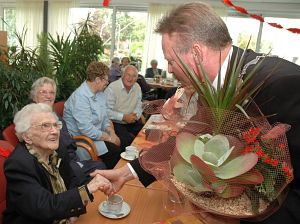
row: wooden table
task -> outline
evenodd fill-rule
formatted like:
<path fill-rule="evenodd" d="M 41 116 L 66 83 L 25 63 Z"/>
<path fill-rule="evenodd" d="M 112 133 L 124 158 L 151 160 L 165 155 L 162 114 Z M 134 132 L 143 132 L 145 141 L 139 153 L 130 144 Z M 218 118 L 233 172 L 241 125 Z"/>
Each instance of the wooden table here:
<path fill-rule="evenodd" d="M 167 91 L 174 87 L 174 85 L 172 84 L 160 83 L 152 82 L 147 83 L 151 86 L 151 88 L 159 89 L 163 89 L 163 90 Z"/>
<path fill-rule="evenodd" d="M 76 224 L 93 224 L 97 223 L 102 224 L 112 224 L 116 223 L 121 224 L 143 224 L 162 223 L 161 221 L 168 219 L 179 214 L 174 212 L 174 205 L 169 203 L 167 190 L 163 188 L 159 182 L 155 182 L 146 188 L 136 179 L 134 179 L 126 183 L 118 193 L 123 196 L 125 202 L 129 204 L 131 210 L 128 216 L 120 219 L 110 219 L 103 216 L 98 212 L 98 206 L 102 201 L 106 200 L 106 196 L 101 192 L 94 193 L 94 201 L 87 206 L 87 213 L 80 216 Z M 153 143 L 145 141 L 145 134 L 144 129 L 150 124 L 160 119 L 159 115 L 152 115 L 131 145 L 136 145 L 140 151 L 144 147 L 153 145 L 158 143 Z M 127 162 L 121 158 L 116 167 L 117 168 L 125 165 Z M 203 224 L 200 220 L 192 223 L 195 223 Z"/>
<path fill-rule="evenodd" d="M 174 83 L 164 82 L 160 81 L 162 82 L 147 82 L 151 88 L 156 89 L 157 93 L 158 99 L 164 99 L 166 94 L 167 94 L 168 91 L 175 87 L 173 84 Z"/>
<path fill-rule="evenodd" d="M 121 219 L 109 219 L 101 215 L 98 211 L 98 206 L 102 201 L 106 200 L 106 196 L 101 192 L 97 192 L 94 196 L 94 202 L 89 204 L 87 207 L 87 213 L 79 217 L 78 221 L 75 223 L 82 224 L 93 224 L 97 223 L 102 224 L 109 224 L 113 223 L 124 224 L 148 224 L 156 222 L 167 219 L 172 216 L 162 207 L 162 200 L 166 199 L 167 191 L 160 189 L 155 189 L 145 188 L 141 186 L 136 186 L 128 184 L 125 184 L 121 190 L 118 193 L 123 196 L 125 202 L 129 204 L 131 208 L 129 215 Z"/>

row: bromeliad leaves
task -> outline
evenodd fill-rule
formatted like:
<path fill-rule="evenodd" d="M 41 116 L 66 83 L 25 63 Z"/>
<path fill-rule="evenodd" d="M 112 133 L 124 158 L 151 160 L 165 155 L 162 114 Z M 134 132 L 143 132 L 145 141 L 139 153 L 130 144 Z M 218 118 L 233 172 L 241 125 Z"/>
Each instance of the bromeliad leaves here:
<path fill-rule="evenodd" d="M 222 120 L 224 110 L 233 111 L 237 110 L 236 104 L 240 106 L 239 108 L 244 108 L 252 101 L 251 99 L 258 91 L 268 77 L 253 87 L 251 85 L 253 82 L 253 76 L 265 58 L 260 60 L 243 80 L 240 75 L 244 65 L 245 54 L 246 50 L 245 49 L 241 55 L 238 51 L 231 67 L 229 62 L 223 85 L 221 85 L 221 68 L 219 71 L 217 78 L 217 87 L 213 86 L 212 82 L 205 70 L 201 61 L 198 51 L 195 50 L 195 64 L 200 65 L 196 69 L 196 71 L 188 66 L 183 60 L 178 53 L 174 49 L 174 52 L 180 64 L 178 64 L 184 73 L 190 80 L 195 90 L 198 94 L 202 105 L 214 109 L 214 119 L 218 128 L 222 124 L 223 118 Z"/>

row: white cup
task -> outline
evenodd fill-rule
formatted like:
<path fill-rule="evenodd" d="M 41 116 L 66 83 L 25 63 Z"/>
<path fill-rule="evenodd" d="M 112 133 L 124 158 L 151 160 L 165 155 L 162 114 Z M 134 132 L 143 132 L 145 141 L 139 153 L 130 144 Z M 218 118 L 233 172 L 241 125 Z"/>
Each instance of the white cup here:
<path fill-rule="evenodd" d="M 125 149 L 125 153 L 128 158 L 131 159 L 135 159 L 137 157 L 138 151 L 136 147 L 134 146 L 127 146 Z"/>
<path fill-rule="evenodd" d="M 114 194 L 114 195 L 109 196 L 105 202 L 104 206 L 105 206 L 107 211 L 112 213 L 116 213 L 116 214 L 121 212 L 123 204 L 123 198 L 122 196 L 118 194 Z"/>

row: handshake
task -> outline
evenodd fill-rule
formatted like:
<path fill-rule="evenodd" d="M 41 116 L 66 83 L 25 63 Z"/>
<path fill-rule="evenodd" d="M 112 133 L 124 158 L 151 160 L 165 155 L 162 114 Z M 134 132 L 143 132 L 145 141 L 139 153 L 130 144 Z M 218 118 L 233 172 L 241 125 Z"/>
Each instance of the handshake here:
<path fill-rule="evenodd" d="M 122 167 L 117 169 L 107 170 L 96 170 L 90 174 L 93 178 L 87 185 L 87 187 L 90 193 L 93 193 L 99 190 L 103 192 L 105 194 L 109 196 L 119 191 L 126 182 L 135 178 L 130 169 L 128 165 L 126 165 Z"/>

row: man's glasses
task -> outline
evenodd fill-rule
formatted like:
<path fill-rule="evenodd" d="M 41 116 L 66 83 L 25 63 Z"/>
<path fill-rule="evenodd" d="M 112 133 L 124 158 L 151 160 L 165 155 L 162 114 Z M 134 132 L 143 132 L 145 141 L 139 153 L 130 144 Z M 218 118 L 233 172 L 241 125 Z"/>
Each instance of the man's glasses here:
<path fill-rule="evenodd" d="M 54 96 L 55 94 L 55 92 L 53 91 L 40 90 L 39 92 L 40 94 L 46 96 L 44 95 L 49 95 Z"/>
<path fill-rule="evenodd" d="M 46 131 L 50 131 L 53 127 L 54 128 L 58 130 L 61 130 L 62 129 L 62 125 L 63 125 L 61 121 L 58 121 L 55 123 L 46 122 L 41 124 L 30 126 L 33 127 L 40 127 L 41 131 L 46 132 Z"/>

